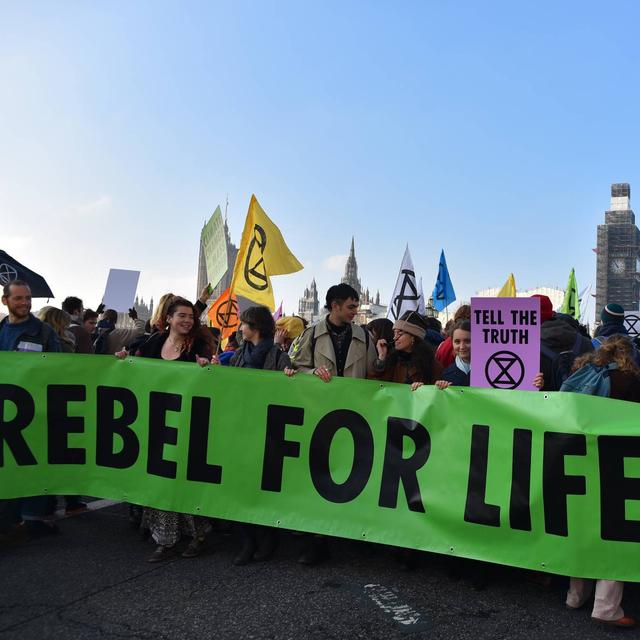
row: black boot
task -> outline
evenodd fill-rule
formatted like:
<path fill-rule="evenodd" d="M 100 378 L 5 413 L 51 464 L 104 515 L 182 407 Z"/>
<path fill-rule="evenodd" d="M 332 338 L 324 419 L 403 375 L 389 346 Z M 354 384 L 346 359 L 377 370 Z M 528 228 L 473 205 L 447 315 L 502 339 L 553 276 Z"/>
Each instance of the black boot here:
<path fill-rule="evenodd" d="M 277 530 L 270 527 L 262 527 L 258 537 L 258 545 L 257 550 L 252 557 L 256 561 L 264 561 L 270 558 L 277 548 L 279 541 Z"/>
<path fill-rule="evenodd" d="M 233 561 L 234 566 L 243 566 L 251 562 L 252 559 L 256 550 L 256 544 L 253 532 L 253 526 L 244 524 L 238 527 L 242 541 L 242 547 L 240 551 Z"/>
<path fill-rule="evenodd" d="M 329 552 L 327 539 L 323 536 L 311 535 L 309 538 L 298 559 L 298 563 L 310 566 L 314 566 L 322 562 L 328 558 Z"/>
<path fill-rule="evenodd" d="M 139 505 L 129 504 L 129 514 L 128 518 L 131 528 L 135 529 L 139 529 L 142 521 L 143 509 Z"/>

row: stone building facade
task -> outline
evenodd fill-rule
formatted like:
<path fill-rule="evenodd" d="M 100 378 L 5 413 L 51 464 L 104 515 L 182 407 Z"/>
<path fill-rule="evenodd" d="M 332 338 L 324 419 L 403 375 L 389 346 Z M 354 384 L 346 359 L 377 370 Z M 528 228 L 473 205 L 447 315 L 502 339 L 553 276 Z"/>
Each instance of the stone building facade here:
<path fill-rule="evenodd" d="M 596 317 L 607 303 L 618 303 L 626 310 L 638 310 L 640 297 L 639 269 L 638 264 L 640 257 L 640 231 L 636 225 L 634 212 L 630 209 L 630 185 L 626 183 L 611 184 L 611 197 L 610 208 L 606 211 L 604 224 L 597 226 Z"/>

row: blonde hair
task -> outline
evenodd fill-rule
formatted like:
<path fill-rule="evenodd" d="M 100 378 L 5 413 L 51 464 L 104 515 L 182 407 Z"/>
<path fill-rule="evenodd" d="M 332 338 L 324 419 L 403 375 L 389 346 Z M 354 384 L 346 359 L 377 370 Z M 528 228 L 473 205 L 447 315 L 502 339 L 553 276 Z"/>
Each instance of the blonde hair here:
<path fill-rule="evenodd" d="M 48 306 L 39 311 L 39 319 L 52 327 L 54 331 L 61 340 L 73 345 L 74 343 L 67 334 L 66 331 L 71 323 L 71 316 L 64 310 L 54 307 Z"/>
<path fill-rule="evenodd" d="M 159 331 L 165 331 L 167 324 L 166 320 L 167 318 L 167 311 L 173 300 L 176 296 L 171 293 L 167 293 L 162 295 L 158 302 L 151 318 L 150 323 L 152 331 L 154 327 Z"/>
<path fill-rule="evenodd" d="M 613 362 L 617 363 L 619 371 L 628 373 L 632 373 L 640 377 L 640 371 L 634 359 L 634 352 L 632 343 L 628 337 L 621 335 L 617 335 L 611 337 L 604 341 L 598 349 L 578 357 L 575 361 L 572 370 L 575 371 L 590 363 L 600 366 L 604 366 Z"/>

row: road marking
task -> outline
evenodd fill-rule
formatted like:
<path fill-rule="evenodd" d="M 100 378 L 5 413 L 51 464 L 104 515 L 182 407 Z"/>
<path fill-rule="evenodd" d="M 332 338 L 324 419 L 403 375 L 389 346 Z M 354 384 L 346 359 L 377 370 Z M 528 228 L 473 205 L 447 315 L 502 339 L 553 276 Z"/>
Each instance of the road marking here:
<path fill-rule="evenodd" d="M 410 605 L 401 601 L 399 594 L 395 591 L 382 585 L 376 584 L 368 584 L 364 586 L 364 594 L 387 615 L 391 617 L 393 621 L 400 625 L 404 631 L 411 632 L 422 631 L 432 626 L 425 616 Z"/>

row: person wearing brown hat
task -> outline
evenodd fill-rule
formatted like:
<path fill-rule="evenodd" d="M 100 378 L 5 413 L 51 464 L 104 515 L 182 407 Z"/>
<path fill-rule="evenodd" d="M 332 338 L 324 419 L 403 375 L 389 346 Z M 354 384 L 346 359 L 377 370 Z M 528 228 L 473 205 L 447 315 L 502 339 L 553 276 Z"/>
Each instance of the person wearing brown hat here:
<path fill-rule="evenodd" d="M 570 373 L 573 362 L 577 356 L 593 350 L 591 340 L 580 332 L 578 327 L 568 317 L 554 312 L 551 300 L 545 295 L 537 294 L 531 297 L 540 299 L 541 337 L 541 356 L 540 367 L 544 377 L 543 391 L 559 391 L 561 385 Z"/>
<path fill-rule="evenodd" d="M 424 384 L 433 384 L 442 374 L 442 367 L 439 362 L 435 360 L 433 348 L 425 341 L 427 328 L 424 318 L 418 313 L 414 311 L 407 311 L 393 324 L 393 342 L 394 350 L 390 352 L 390 345 L 387 339 L 381 338 L 377 341 L 376 346 L 378 357 L 374 362 L 374 366 L 371 377 L 375 379 L 393 382 L 410 384 L 413 391 Z M 399 549 L 398 554 L 398 559 L 402 567 L 406 570 L 410 570 L 416 565 L 418 557 L 417 552 L 409 549 Z"/>
<path fill-rule="evenodd" d="M 442 366 L 435 359 L 433 350 L 424 340 L 427 328 L 421 315 L 414 311 L 404 313 L 394 324 L 394 351 L 389 354 L 389 345 L 385 339 L 378 340 L 376 347 L 379 356 L 374 363 L 373 378 L 387 381 L 412 384 L 412 390 L 423 384 L 432 384 L 442 375 Z"/>

